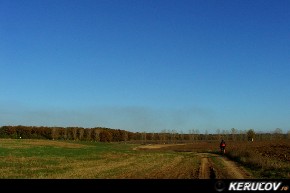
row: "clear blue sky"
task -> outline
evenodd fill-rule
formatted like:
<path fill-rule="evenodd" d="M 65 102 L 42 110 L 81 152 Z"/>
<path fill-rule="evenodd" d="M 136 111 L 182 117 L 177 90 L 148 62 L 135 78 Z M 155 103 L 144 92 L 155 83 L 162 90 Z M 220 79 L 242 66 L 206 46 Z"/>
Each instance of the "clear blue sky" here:
<path fill-rule="evenodd" d="M 252 128 L 258 131 L 271 131 L 279 127 L 285 132 L 290 130 L 290 1 L 282 0 L 140 0 L 1 0 L 0 8 L 0 125 L 70 126 L 91 127 L 97 126 L 123 129 L 131 131 L 159 131 L 167 129 L 185 133 L 192 129 L 199 129 L 200 133 L 207 131 L 215 133 L 217 129 L 228 129 L 235 128 L 241 130 Z"/>

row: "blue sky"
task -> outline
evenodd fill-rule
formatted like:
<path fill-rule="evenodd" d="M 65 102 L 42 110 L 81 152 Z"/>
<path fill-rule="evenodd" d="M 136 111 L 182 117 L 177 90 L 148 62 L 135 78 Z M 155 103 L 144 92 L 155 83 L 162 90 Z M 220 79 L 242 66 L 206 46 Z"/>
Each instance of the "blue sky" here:
<path fill-rule="evenodd" d="M 136 131 L 156 132 L 166 129 L 185 133 L 192 129 L 199 129 L 200 133 L 207 131 L 215 133 L 218 128 L 227 130 L 234 128 L 241 130 L 252 128 L 258 131 L 270 131 L 281 127 L 286 133 L 290 128 L 290 2 L 286 0 L 227 0 L 221 1 L 199 0 L 40 0 L 1 0 L 0 8 L 0 125 L 72 126 L 91 127 L 99 126 Z"/>

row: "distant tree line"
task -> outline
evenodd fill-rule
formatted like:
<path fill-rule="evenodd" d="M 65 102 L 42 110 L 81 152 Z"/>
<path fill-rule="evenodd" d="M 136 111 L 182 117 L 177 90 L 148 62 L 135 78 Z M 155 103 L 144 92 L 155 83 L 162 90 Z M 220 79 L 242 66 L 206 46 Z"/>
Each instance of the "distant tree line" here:
<path fill-rule="evenodd" d="M 0 127 L 0 138 L 7 138 L 36 139 L 40 139 L 63 140 L 69 140 L 92 141 L 109 142 L 114 141 L 127 141 L 129 136 L 131 136 L 128 131 L 117 129 L 104 128 L 100 127 L 93 128 L 71 127 L 47 127 L 25 126 L 20 125 L 18 126 L 4 126 Z"/>
<path fill-rule="evenodd" d="M 287 139 L 290 139 L 290 132 L 283 134 L 281 129 L 277 128 L 272 133 L 257 133 L 252 129 L 242 131 L 232 128 L 230 131 L 218 129 L 215 134 L 209 134 L 206 130 L 204 134 L 200 134 L 198 129 L 193 129 L 186 133 L 181 132 L 179 133 L 175 130 L 163 130 L 159 133 L 141 132 L 132 132 L 124 130 L 99 127 L 92 128 L 72 127 L 61 127 L 27 126 L 17 125 L 19 126 L 4 126 L 0 127 L 0 138 L 25 139 L 38 139 L 61 140 L 89 141 L 104 142 L 129 142 L 152 143 L 182 143 L 203 140 L 219 140 L 223 139 L 225 140 L 242 141 L 251 140 L 249 141 L 258 140 Z"/>

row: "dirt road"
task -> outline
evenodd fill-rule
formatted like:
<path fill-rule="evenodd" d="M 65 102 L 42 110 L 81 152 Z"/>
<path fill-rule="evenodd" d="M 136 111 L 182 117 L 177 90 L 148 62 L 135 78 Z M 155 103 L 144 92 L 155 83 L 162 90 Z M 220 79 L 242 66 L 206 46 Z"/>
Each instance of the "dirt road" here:
<path fill-rule="evenodd" d="M 133 150 L 145 150 L 154 149 L 158 149 L 166 147 L 185 145 L 186 144 L 154 144 L 150 145 L 152 144 L 146 144 L 148 145 L 143 145 L 133 148 Z"/>
<path fill-rule="evenodd" d="M 197 153 L 197 154 L 200 158 L 200 164 L 198 174 L 195 178 L 202 179 L 249 179 L 253 178 L 250 173 L 237 163 L 230 160 L 226 157 L 221 155 L 210 153 Z M 168 144 L 162 145 L 149 145 L 141 146 L 134 149 L 136 150 L 149 149 L 147 150 L 153 149 L 157 149 L 175 145 L 180 145 L 178 144 Z"/>
<path fill-rule="evenodd" d="M 208 153 L 201 153 L 197 154 L 201 157 L 201 162 L 199 172 L 199 179 L 247 179 L 252 178 L 251 174 L 238 164 L 230 160 L 224 156 Z"/>

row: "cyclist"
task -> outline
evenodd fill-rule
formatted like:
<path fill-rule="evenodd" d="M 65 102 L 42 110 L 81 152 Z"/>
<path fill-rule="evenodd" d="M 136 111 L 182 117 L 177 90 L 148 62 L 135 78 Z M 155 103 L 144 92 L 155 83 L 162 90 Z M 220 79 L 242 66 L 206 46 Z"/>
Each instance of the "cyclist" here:
<path fill-rule="evenodd" d="M 223 138 L 220 144 L 221 153 L 224 154 L 225 153 L 225 149 L 226 145 L 225 140 L 224 142 Z"/>

